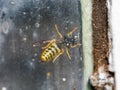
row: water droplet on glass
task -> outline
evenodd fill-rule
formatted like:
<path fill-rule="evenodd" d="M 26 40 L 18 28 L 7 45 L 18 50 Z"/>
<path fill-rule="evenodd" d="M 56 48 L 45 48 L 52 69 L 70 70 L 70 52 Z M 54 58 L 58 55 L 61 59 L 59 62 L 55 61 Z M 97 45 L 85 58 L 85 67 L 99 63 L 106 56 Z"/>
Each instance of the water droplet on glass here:
<path fill-rule="evenodd" d="M 49 5 L 47 8 L 48 9 L 50 9 Z"/>
<path fill-rule="evenodd" d="M 9 23 L 6 21 L 2 23 L 2 30 L 4 34 L 8 34 L 9 30 Z"/>
<path fill-rule="evenodd" d="M 35 58 L 38 54 L 36 53 L 34 54 Z"/>
<path fill-rule="evenodd" d="M 66 80 L 66 78 L 62 78 L 63 82 L 67 81 Z"/>
<path fill-rule="evenodd" d="M 13 5 L 16 3 L 13 1 L 10 2 L 12 6 Z"/>
<path fill-rule="evenodd" d="M 33 57 L 32 59 L 33 63 L 35 60 Z"/>
<path fill-rule="evenodd" d="M 25 42 L 27 41 L 27 37 L 28 36 L 24 35 L 22 40 Z"/>
<path fill-rule="evenodd" d="M 26 26 L 26 30 L 28 30 L 28 26 Z"/>
<path fill-rule="evenodd" d="M 23 12 L 23 15 L 26 15 L 26 12 Z"/>
<path fill-rule="evenodd" d="M 40 24 L 39 23 L 35 23 L 35 27 L 38 28 L 40 27 Z"/>
<path fill-rule="evenodd" d="M 65 27 L 65 30 L 68 30 L 68 27 Z"/>
<path fill-rule="evenodd" d="M 28 39 L 25 37 L 24 36 L 23 41 L 26 41 Z"/>
<path fill-rule="evenodd" d="M 47 72 L 47 77 L 50 77 L 52 73 L 51 72 Z"/>
<path fill-rule="evenodd" d="M 2 87 L 2 90 L 7 90 L 7 88 L 6 87 Z"/>

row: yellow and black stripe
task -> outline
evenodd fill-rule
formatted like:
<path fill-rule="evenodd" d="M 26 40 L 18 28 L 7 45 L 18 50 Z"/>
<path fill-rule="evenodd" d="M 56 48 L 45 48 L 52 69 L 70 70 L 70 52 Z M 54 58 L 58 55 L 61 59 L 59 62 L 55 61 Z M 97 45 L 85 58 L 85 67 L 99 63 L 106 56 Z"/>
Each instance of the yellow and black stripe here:
<path fill-rule="evenodd" d="M 51 60 L 53 60 L 56 55 L 60 53 L 61 50 L 60 49 L 54 41 L 53 43 L 50 44 L 52 45 L 50 45 L 45 49 L 41 55 L 41 56 L 42 61 L 46 61 L 44 62 Z"/>

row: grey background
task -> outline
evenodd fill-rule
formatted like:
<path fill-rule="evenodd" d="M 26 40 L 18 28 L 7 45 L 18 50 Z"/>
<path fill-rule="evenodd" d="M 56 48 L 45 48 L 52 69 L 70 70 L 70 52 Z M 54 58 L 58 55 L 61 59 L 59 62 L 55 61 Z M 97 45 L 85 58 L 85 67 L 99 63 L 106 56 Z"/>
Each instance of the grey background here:
<path fill-rule="evenodd" d="M 81 43 L 81 19 L 80 4 L 79 0 L 0 0 L 0 90 L 13 90 L 73 90 L 74 86 L 77 90 L 82 90 L 83 86 L 83 68 L 82 49 L 82 45 L 81 47 L 77 47 L 73 49 L 70 49 L 70 53 L 72 58 L 71 62 L 68 58 L 66 54 L 61 55 L 57 60 L 55 63 L 50 62 L 46 63 L 41 62 L 39 56 L 40 58 L 40 53 L 42 52 L 41 47 L 32 48 L 32 44 L 38 41 L 52 39 L 56 38 L 55 39 L 59 38 L 58 34 L 56 33 L 54 25 L 57 24 L 59 27 L 60 32 L 64 35 L 75 27 L 77 26 L 78 27 L 78 31 L 74 33 L 74 35 L 78 35 L 80 37 L 79 39 Z M 51 74 L 50 76 L 46 76 L 49 71 Z"/>

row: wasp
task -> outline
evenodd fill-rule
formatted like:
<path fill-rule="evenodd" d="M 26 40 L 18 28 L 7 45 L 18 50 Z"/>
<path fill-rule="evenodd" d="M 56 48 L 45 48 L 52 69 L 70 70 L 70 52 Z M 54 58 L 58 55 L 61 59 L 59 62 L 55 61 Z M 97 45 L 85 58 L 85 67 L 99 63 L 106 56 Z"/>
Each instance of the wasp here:
<path fill-rule="evenodd" d="M 55 39 L 47 40 L 42 41 L 43 44 L 46 44 L 47 42 L 47 45 L 42 47 L 42 49 L 44 49 L 42 53 L 41 54 L 41 61 L 45 62 L 52 61 L 54 63 L 58 57 L 64 53 L 65 51 L 67 55 L 70 60 L 71 60 L 71 57 L 68 49 L 70 48 L 74 48 L 81 45 L 78 41 L 78 36 L 73 36 L 73 34 L 76 30 L 77 32 L 78 27 L 76 27 L 65 35 L 63 36 L 60 32 L 58 28 L 57 24 L 55 24 L 55 29 L 59 36 L 59 39 Z M 41 44 L 41 42 L 39 41 L 35 43 L 34 42 L 33 47 L 40 46 Z"/>

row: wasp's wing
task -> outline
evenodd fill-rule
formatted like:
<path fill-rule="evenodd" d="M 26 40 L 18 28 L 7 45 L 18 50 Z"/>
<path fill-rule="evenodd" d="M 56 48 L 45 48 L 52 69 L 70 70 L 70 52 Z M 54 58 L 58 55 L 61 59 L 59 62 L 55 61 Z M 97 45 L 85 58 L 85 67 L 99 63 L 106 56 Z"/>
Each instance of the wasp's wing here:
<path fill-rule="evenodd" d="M 39 41 L 33 44 L 33 47 L 36 47 L 41 46 L 43 50 L 44 49 L 46 48 L 52 43 L 57 41 L 59 40 L 53 39 L 49 39 L 51 40 L 47 40 Z"/>
<path fill-rule="evenodd" d="M 51 40 L 41 40 L 43 41 L 38 41 L 33 44 L 33 47 L 44 46 L 44 45 L 49 43 Z"/>

